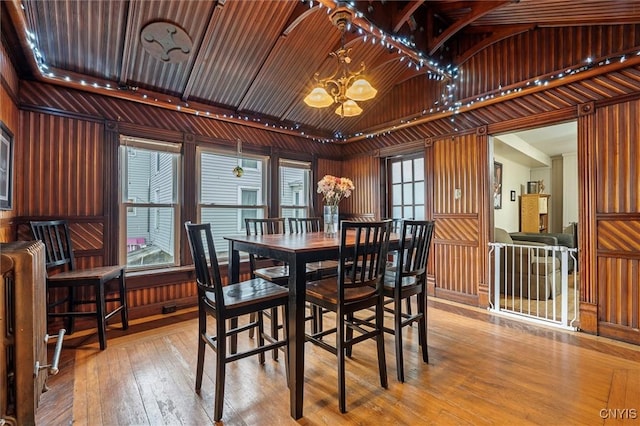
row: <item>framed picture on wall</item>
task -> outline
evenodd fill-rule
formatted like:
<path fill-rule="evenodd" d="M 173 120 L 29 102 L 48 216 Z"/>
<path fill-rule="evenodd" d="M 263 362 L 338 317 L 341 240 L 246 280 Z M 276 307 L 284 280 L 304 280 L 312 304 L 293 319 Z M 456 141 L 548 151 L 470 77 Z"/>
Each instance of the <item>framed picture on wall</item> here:
<path fill-rule="evenodd" d="M 494 168 L 493 185 L 494 209 L 501 209 L 502 207 L 502 163 L 494 162 Z"/>
<path fill-rule="evenodd" d="M 0 121 L 0 210 L 12 210 L 13 188 L 13 135 L 5 125 Z"/>

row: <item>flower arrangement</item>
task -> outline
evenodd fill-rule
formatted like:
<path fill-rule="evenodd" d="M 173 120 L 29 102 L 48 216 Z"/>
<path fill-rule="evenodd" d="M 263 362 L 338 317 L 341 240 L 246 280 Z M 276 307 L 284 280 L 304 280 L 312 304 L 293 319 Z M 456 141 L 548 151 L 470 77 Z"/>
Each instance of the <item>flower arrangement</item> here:
<path fill-rule="evenodd" d="M 351 179 L 343 177 L 337 177 L 330 175 L 326 175 L 317 183 L 317 193 L 322 193 L 325 204 L 330 205 L 337 206 L 342 199 L 350 196 L 355 187 Z"/>

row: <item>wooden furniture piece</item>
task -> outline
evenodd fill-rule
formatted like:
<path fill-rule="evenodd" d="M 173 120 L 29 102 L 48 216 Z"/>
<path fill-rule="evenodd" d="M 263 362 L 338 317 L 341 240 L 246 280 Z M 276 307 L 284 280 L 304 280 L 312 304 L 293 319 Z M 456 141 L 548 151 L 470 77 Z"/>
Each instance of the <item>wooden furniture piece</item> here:
<path fill-rule="evenodd" d="M 291 233 L 298 233 L 321 232 L 323 231 L 322 220 L 320 217 L 309 217 L 307 218 L 289 218 L 289 229 Z M 317 278 L 337 275 L 337 271 L 338 261 L 334 260 L 328 260 L 326 261 L 321 261 L 307 264 L 307 269 L 310 273 L 314 273 Z"/>
<path fill-rule="evenodd" d="M 395 342 L 397 373 L 398 380 L 404 383 L 404 373 L 402 328 L 417 322 L 419 330 L 419 344 L 422 349 L 423 362 L 428 363 L 427 328 L 427 320 L 426 271 L 431 241 L 436 223 L 432 221 L 423 221 L 405 220 L 402 222 L 400 244 L 396 258 L 396 265 L 386 271 L 383 290 L 384 296 L 393 302 L 393 309 L 385 308 L 390 310 L 394 317 L 394 325 L 393 329 L 385 327 L 385 331 L 395 335 Z M 402 301 L 406 299 L 408 307 L 410 299 L 413 295 L 417 296 L 417 313 L 413 314 L 409 309 L 402 310 Z"/>
<path fill-rule="evenodd" d="M 292 418 L 297 419 L 302 418 L 303 412 L 305 322 L 305 296 L 307 278 L 306 269 L 306 263 L 324 260 L 338 259 L 339 255 L 340 239 L 336 237 L 325 237 L 324 233 L 305 233 L 301 234 L 277 234 L 261 236 L 224 236 L 229 242 L 229 265 L 228 270 L 230 283 L 238 282 L 240 274 L 240 252 L 254 253 L 287 262 L 289 266 L 289 318 L 288 323 L 289 343 L 289 374 L 290 410 Z M 398 234 L 391 234 L 389 242 L 389 249 L 398 249 Z M 347 233 L 345 246 L 354 245 L 355 233 Z"/>
<path fill-rule="evenodd" d="M 288 292 L 286 288 L 259 278 L 223 286 L 211 231 L 210 224 L 192 224 L 186 221 L 185 226 L 196 273 L 196 279 L 198 290 L 198 320 L 199 335 L 195 390 L 200 394 L 204 367 L 205 343 L 216 352 L 215 394 L 214 421 L 221 421 L 223 409 L 226 363 L 258 354 L 260 364 L 264 363 L 264 352 L 286 346 L 288 342 L 286 330 L 282 340 L 266 343 L 263 337 L 263 320 L 262 311 L 268 309 L 277 310 L 278 306 L 285 309 L 285 320 L 288 316 Z M 227 337 L 258 327 L 258 346 L 243 352 L 227 353 Z M 257 320 L 241 326 L 227 329 L 227 320 L 255 312 Z M 207 315 L 216 319 L 215 334 L 210 334 L 207 330 Z"/>
<path fill-rule="evenodd" d="M 0 327 L 2 331 L 0 338 L 0 423 L 15 425 L 35 425 L 35 416 L 41 394 L 45 389 L 48 375 L 57 374 L 62 338 L 65 330 L 61 330 L 51 366 L 47 362 L 47 336 L 45 248 L 40 241 L 18 241 L 0 244 Z"/>
<path fill-rule="evenodd" d="M 70 335 L 74 330 L 74 321 L 76 317 L 85 316 L 96 318 L 100 349 L 104 350 L 106 346 L 106 322 L 120 312 L 122 327 L 125 331 L 128 327 L 128 315 L 125 280 L 125 267 L 121 265 L 105 266 L 77 270 L 69 227 L 66 220 L 51 220 L 49 221 L 34 221 L 30 222 L 32 234 L 36 240 L 41 240 L 46 247 L 47 293 L 47 312 L 49 317 L 65 317 L 65 325 Z M 117 280 L 117 295 L 109 297 L 109 285 Z M 87 304 L 96 306 L 92 312 L 76 308 Z M 116 306 L 108 311 L 107 303 L 117 302 Z M 64 296 L 58 299 L 58 294 L 66 289 Z M 80 288 L 86 289 L 79 295 Z M 61 305 L 62 310 L 58 309 Z"/>
<path fill-rule="evenodd" d="M 524 232 L 545 233 L 549 232 L 548 213 L 548 202 L 550 195 L 548 194 L 523 194 L 520 198 L 520 232 Z"/>
<path fill-rule="evenodd" d="M 345 355 L 351 356 L 353 345 L 371 338 L 376 341 L 380 385 L 385 388 L 388 386 L 384 342 L 384 307 L 383 284 L 388 252 L 391 221 L 373 222 L 356 222 L 342 221 L 341 226 L 341 242 L 339 250 L 339 264 L 337 276 L 309 282 L 306 287 L 306 300 L 311 303 L 336 314 L 336 328 L 322 330 L 317 333 L 307 335 L 307 340 L 337 356 L 338 366 L 338 396 L 340 412 L 346 413 L 346 386 Z M 375 311 L 375 321 L 361 321 L 355 314 L 371 308 Z M 355 232 L 353 246 L 348 245 L 347 232 Z M 335 345 L 331 345 L 325 337 L 331 334 L 335 334 Z"/>

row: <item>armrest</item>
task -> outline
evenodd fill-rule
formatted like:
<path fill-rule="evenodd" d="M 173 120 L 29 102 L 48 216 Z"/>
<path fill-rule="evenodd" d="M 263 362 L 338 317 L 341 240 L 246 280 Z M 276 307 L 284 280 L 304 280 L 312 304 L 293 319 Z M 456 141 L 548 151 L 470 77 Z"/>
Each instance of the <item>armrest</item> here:
<path fill-rule="evenodd" d="M 509 233 L 512 239 L 517 245 L 516 241 L 519 243 L 530 242 L 534 242 L 541 243 L 545 245 L 554 246 L 558 246 L 558 239 L 554 236 L 546 234 L 524 233 L 519 232 L 517 233 Z"/>

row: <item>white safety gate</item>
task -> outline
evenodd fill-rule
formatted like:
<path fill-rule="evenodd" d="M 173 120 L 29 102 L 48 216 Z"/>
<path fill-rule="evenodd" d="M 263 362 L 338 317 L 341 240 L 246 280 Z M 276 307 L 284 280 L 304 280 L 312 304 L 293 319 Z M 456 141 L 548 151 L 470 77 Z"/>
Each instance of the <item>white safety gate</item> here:
<path fill-rule="evenodd" d="M 490 310 L 497 313 L 514 316 L 562 328 L 575 330 L 578 317 L 579 289 L 576 253 L 578 249 L 559 246 L 489 243 L 490 251 L 489 278 Z"/>

